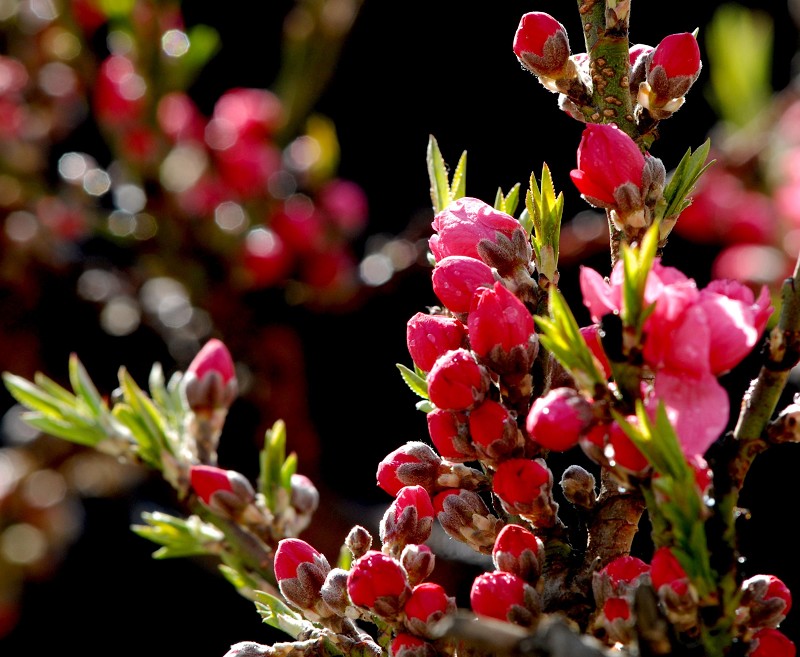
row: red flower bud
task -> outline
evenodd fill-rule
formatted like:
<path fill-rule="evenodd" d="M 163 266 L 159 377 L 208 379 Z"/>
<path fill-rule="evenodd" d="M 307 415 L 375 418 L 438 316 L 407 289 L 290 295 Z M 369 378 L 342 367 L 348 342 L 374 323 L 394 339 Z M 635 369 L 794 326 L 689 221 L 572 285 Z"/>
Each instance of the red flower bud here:
<path fill-rule="evenodd" d="M 426 417 L 430 438 L 439 453 L 443 458 L 453 462 L 464 462 L 477 459 L 475 450 L 470 441 L 467 428 L 467 418 L 465 414 L 436 408 L 429 412 Z"/>
<path fill-rule="evenodd" d="M 206 342 L 188 366 L 182 383 L 187 402 L 190 408 L 197 413 L 209 413 L 217 409 L 227 410 L 238 394 L 238 385 L 233 360 L 228 349 L 222 341 L 212 338 Z"/>
<path fill-rule="evenodd" d="M 287 538 L 279 541 L 274 557 L 274 569 L 276 578 L 279 582 L 284 579 L 297 578 L 297 571 L 299 566 L 304 563 L 314 563 L 327 564 L 327 558 L 306 542 L 297 538 Z"/>
<path fill-rule="evenodd" d="M 466 328 L 462 322 L 452 317 L 441 315 L 418 312 L 408 320 L 406 333 L 408 350 L 414 362 L 421 370 L 428 372 L 439 356 L 450 350 L 465 346 L 467 334 Z"/>
<path fill-rule="evenodd" d="M 500 571 L 481 573 L 474 579 L 470 592 L 470 602 L 472 610 L 477 614 L 505 621 L 509 621 L 509 615 L 515 607 L 525 608 L 525 581 L 514 574 Z"/>
<path fill-rule="evenodd" d="M 788 637 L 777 629 L 770 628 L 766 628 L 755 633 L 752 639 L 747 653 L 747 657 L 795 657 L 796 653 L 796 646 Z"/>
<path fill-rule="evenodd" d="M 653 587 L 657 592 L 662 586 L 669 585 L 677 594 L 682 595 L 686 593 L 689 583 L 687 574 L 677 559 L 668 547 L 661 547 L 656 550 L 651 560 L 651 579 Z"/>
<path fill-rule="evenodd" d="M 746 614 L 746 625 L 752 629 L 770 627 L 775 628 L 783 621 L 793 605 L 791 593 L 783 581 L 773 575 L 760 574 L 749 578 L 742 583 L 741 612 Z"/>
<path fill-rule="evenodd" d="M 389 454 L 379 463 L 377 471 L 377 482 L 378 486 L 394 497 L 404 486 L 415 485 L 421 485 L 429 491 L 433 491 L 441 463 L 441 458 L 427 444 L 417 441 L 410 441 Z"/>
<path fill-rule="evenodd" d="M 699 47 L 696 39 L 693 34 L 686 32 L 666 36 L 654 49 L 650 65 L 651 75 L 654 68 L 663 67 L 665 73 L 668 78 L 687 77 L 694 79 L 699 75 L 702 64 Z"/>
<path fill-rule="evenodd" d="M 321 590 L 327 576 L 331 569 L 326 557 L 305 541 L 295 538 L 287 538 L 279 541 L 274 556 L 273 567 L 280 591 L 287 600 L 298 608 L 304 610 L 311 620 L 334 615 L 321 596 Z"/>
<path fill-rule="evenodd" d="M 473 296 L 478 289 L 493 285 L 496 279 L 490 267 L 480 260 L 472 257 L 462 256 L 447 256 L 439 261 L 432 272 L 432 284 L 434 292 L 439 300 L 453 313 L 467 313 L 470 309 Z"/>
<path fill-rule="evenodd" d="M 406 627 L 416 634 L 430 638 L 435 638 L 435 624 L 441 620 L 444 616 L 455 611 L 455 603 L 454 598 L 448 596 L 444 588 L 438 583 L 426 582 L 414 587 L 403 609 Z"/>
<path fill-rule="evenodd" d="M 347 581 L 347 588 L 351 601 L 355 605 L 373 610 L 379 615 L 391 617 L 397 614 L 402 608 L 411 592 L 405 573 L 399 561 L 379 551 L 370 550 L 352 564 Z"/>
<path fill-rule="evenodd" d="M 224 122 L 226 130 L 230 130 L 234 139 L 246 139 L 263 140 L 271 136 L 279 126 L 283 118 L 282 103 L 278 96 L 266 89 L 250 88 L 233 88 L 226 91 L 218 98 L 213 109 L 213 120 Z"/>
<path fill-rule="evenodd" d="M 626 555 L 617 558 L 608 563 L 602 572 L 608 577 L 610 582 L 614 587 L 618 587 L 622 584 L 627 584 L 636 583 L 642 576 L 650 571 L 650 566 L 642 560 L 634 556 Z"/>
<path fill-rule="evenodd" d="M 477 245 L 483 238 L 495 242 L 498 233 L 510 239 L 513 232 L 521 226 L 513 216 L 497 210 L 481 200 L 471 197 L 463 197 L 452 202 L 435 216 L 432 224 L 435 234 L 429 238 L 429 246 L 437 262 L 447 256 L 458 255 L 479 259 Z"/>
<path fill-rule="evenodd" d="M 544 554 L 544 547 L 541 540 L 532 532 L 521 525 L 513 524 L 507 524 L 499 532 L 494 546 L 492 550 L 492 560 L 497 570 L 512 573 L 531 583 L 538 578 L 541 568 L 539 557 Z"/>
<path fill-rule="evenodd" d="M 471 351 L 460 348 L 446 353 L 437 360 L 427 376 L 429 398 L 434 405 L 440 408 L 453 411 L 461 411 L 470 409 L 483 400 L 489 388 L 490 380 L 486 369 L 478 363 Z"/>
<path fill-rule="evenodd" d="M 529 370 L 538 349 L 538 341 L 535 335 L 535 324 L 533 316 L 520 299 L 499 281 L 491 287 L 479 289 L 474 293 L 469 311 L 468 326 L 470 346 L 479 356 L 487 358 L 492 362 L 503 363 L 514 349 L 523 360 L 518 369 L 525 371 Z"/>
<path fill-rule="evenodd" d="M 588 124 L 583 132 L 577 155 L 577 168 L 572 170 L 570 174 L 572 181 L 587 201 L 600 207 L 613 209 L 617 204 L 615 194 L 621 186 L 628 185 L 639 191 L 642 187 L 645 158 L 636 143 L 624 132 L 614 124 Z"/>
<path fill-rule="evenodd" d="M 552 481 L 552 475 L 548 468 L 539 460 L 534 460 L 526 458 L 512 458 L 500 463 L 494 473 L 493 484 L 494 491 L 504 504 L 512 508 L 517 508 L 523 513 L 536 503 L 543 491 Z"/>
<path fill-rule="evenodd" d="M 435 657 L 438 653 L 434 646 L 423 638 L 404 632 L 399 632 L 392 641 L 390 645 L 389 650 L 391 657 Z"/>
<path fill-rule="evenodd" d="M 467 544 L 475 550 L 484 554 L 490 554 L 496 540 L 497 534 L 504 522 L 492 514 L 479 494 L 473 491 L 465 489 L 448 489 L 435 495 L 433 499 L 434 507 L 437 513 L 437 518 L 445 532 L 451 537 Z"/>
<path fill-rule="evenodd" d="M 589 427 L 593 418 L 591 405 L 582 395 L 572 388 L 562 387 L 552 389 L 544 396 L 536 399 L 532 404 L 526 419 L 526 428 L 531 438 L 546 449 L 557 451 L 565 451 L 577 445 L 581 436 Z"/>
<path fill-rule="evenodd" d="M 599 371 L 608 379 L 611 375 L 611 366 L 602 344 L 601 339 L 600 327 L 596 323 L 588 326 L 582 327 L 579 330 L 590 351 L 595 358 Z"/>
<path fill-rule="evenodd" d="M 396 548 L 398 554 L 406 544 L 422 544 L 430 537 L 434 518 L 434 509 L 428 492 L 420 485 L 402 487 L 392 504 L 388 507 L 379 524 L 380 537 L 384 546 L 390 545 Z"/>
<path fill-rule="evenodd" d="M 469 428 L 472 439 L 478 454 L 490 461 L 500 460 L 511 455 L 520 455 L 524 444 L 522 435 L 517 426 L 515 418 L 503 404 L 490 399 L 486 399 L 469 413 Z"/>
<path fill-rule="evenodd" d="M 223 342 L 216 338 L 212 338 L 206 342 L 191 362 L 186 371 L 186 376 L 191 375 L 201 380 L 208 375 L 217 374 L 224 385 L 235 378 L 235 368 L 231 354 Z"/>
<path fill-rule="evenodd" d="M 206 504 L 210 504 L 212 494 L 219 490 L 233 492 L 233 488 L 227 470 L 208 465 L 193 465 L 190 469 L 190 482 L 195 492 Z"/>
<path fill-rule="evenodd" d="M 523 66 L 536 75 L 554 78 L 562 77 L 570 54 L 570 48 L 567 34 L 563 25 L 549 14 L 541 12 L 529 12 L 522 16 L 514 38 L 513 51 Z"/>

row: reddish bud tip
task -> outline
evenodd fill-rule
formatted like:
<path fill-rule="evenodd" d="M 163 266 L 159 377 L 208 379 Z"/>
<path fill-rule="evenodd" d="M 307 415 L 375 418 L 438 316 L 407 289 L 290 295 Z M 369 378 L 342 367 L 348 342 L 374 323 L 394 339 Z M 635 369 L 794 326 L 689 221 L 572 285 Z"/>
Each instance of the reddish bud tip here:
<path fill-rule="evenodd" d="M 190 483 L 197 496 L 207 504 L 209 504 L 211 499 L 212 494 L 219 490 L 232 492 L 233 488 L 229 478 L 227 470 L 208 465 L 193 465 L 190 469 Z"/>

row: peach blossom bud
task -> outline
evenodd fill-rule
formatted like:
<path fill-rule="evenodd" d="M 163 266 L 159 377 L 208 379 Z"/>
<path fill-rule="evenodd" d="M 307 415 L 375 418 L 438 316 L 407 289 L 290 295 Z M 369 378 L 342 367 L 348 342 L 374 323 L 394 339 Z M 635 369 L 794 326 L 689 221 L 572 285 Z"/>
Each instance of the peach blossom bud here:
<path fill-rule="evenodd" d="M 490 387 L 490 379 L 486 368 L 478 363 L 475 357 L 469 350 L 462 348 L 446 352 L 435 363 L 427 377 L 429 398 L 434 405 L 445 410 L 458 411 L 465 411 L 472 408 L 483 400 Z"/>
<path fill-rule="evenodd" d="M 526 428 L 531 439 L 546 449 L 563 452 L 577 445 L 580 437 L 589 427 L 593 419 L 592 405 L 573 388 L 562 387 L 550 390 L 545 396 L 536 399 L 532 404 L 526 419 Z"/>
<path fill-rule="evenodd" d="M 345 616 L 347 609 L 350 604 L 350 600 L 347 591 L 347 580 L 349 572 L 341 568 L 337 567 L 330 570 L 327 574 L 320 590 L 320 595 L 322 599 L 337 616 Z"/>
<path fill-rule="evenodd" d="M 400 558 L 401 563 L 407 574 L 410 586 L 415 586 L 428 578 L 431 574 L 435 565 L 435 555 L 427 545 L 417 544 L 408 544 L 403 548 Z"/>
<path fill-rule="evenodd" d="M 455 255 L 442 258 L 433 269 L 431 277 L 433 290 L 438 299 L 452 312 L 461 314 L 469 312 L 473 296 L 478 289 L 491 286 L 495 283 L 495 275 L 487 264 L 476 258 Z"/>
<path fill-rule="evenodd" d="M 642 188 L 645 159 L 640 149 L 631 138 L 614 124 L 588 124 L 583 132 L 577 155 L 577 168 L 570 172 L 571 179 L 582 195 L 590 204 L 608 209 L 615 209 L 618 205 L 618 191 L 627 186 L 637 191 Z"/>
<path fill-rule="evenodd" d="M 359 525 L 355 525 L 350 530 L 345 540 L 345 544 L 352 554 L 354 559 L 361 557 L 371 548 L 373 539 L 368 530 Z"/>
<path fill-rule="evenodd" d="M 417 441 L 410 441 L 387 455 L 379 464 L 377 471 L 377 480 L 378 486 L 394 497 L 404 486 L 415 485 L 420 485 L 430 492 L 434 490 L 442 461 L 432 448 L 424 443 Z"/>
<path fill-rule="evenodd" d="M 747 657 L 795 657 L 796 653 L 796 646 L 788 637 L 777 629 L 770 628 L 766 628 L 759 631 L 752 637 L 749 648 L 747 653 Z"/>
<path fill-rule="evenodd" d="M 544 555 L 544 547 L 542 541 L 532 532 L 523 526 L 515 524 L 507 524 L 500 531 L 492 551 L 492 560 L 497 570 L 513 573 L 528 583 L 535 583 L 541 572 L 540 558 Z"/>
<path fill-rule="evenodd" d="M 472 298 L 467 321 L 470 345 L 473 351 L 487 360 L 493 370 L 499 373 L 514 373 L 529 372 L 538 352 L 538 337 L 535 331 L 535 323 L 532 314 L 521 300 L 499 281 L 492 286 L 477 289 Z"/>
<path fill-rule="evenodd" d="M 392 641 L 389 648 L 390 657 L 435 657 L 439 654 L 433 644 L 418 636 L 405 632 L 399 632 Z"/>
<path fill-rule="evenodd" d="M 444 315 L 418 312 L 408 320 L 406 334 L 408 351 L 414 362 L 422 371 L 427 372 L 431 369 L 438 357 L 450 350 L 466 346 L 467 331 L 465 325 L 456 318 Z"/>
<path fill-rule="evenodd" d="M 456 608 L 455 599 L 447 594 L 445 590 L 439 583 L 425 582 L 414 587 L 403 609 L 404 623 L 408 630 L 419 636 L 431 639 L 438 638 L 439 634 L 436 625 L 448 614 L 454 613 Z"/>
<path fill-rule="evenodd" d="M 212 495 L 218 491 L 224 491 L 233 492 L 233 488 L 228 475 L 228 471 L 214 466 L 204 465 L 195 465 L 190 467 L 190 480 L 192 488 L 204 503 L 210 504 Z"/>
<path fill-rule="evenodd" d="M 401 487 L 395 499 L 385 512 L 379 524 L 380 537 L 385 550 L 388 546 L 392 553 L 399 553 L 406 544 L 420 544 L 425 542 L 430 536 L 432 530 L 434 517 L 434 509 L 428 492 L 420 485 Z"/>
<path fill-rule="evenodd" d="M 746 625 L 753 630 L 768 627 L 776 628 L 785 618 L 792 606 L 792 598 L 791 593 L 783 581 L 773 575 L 760 574 L 749 578 L 742 583 L 742 590 L 741 605 L 747 616 Z"/>
<path fill-rule="evenodd" d="M 514 37 L 513 50 L 521 64 L 535 75 L 556 78 L 562 77 L 570 55 L 570 47 L 567 33 L 563 25 L 549 14 L 542 12 L 529 12 L 522 16 Z"/>
<path fill-rule="evenodd" d="M 352 604 L 369 609 L 383 617 L 393 618 L 400 612 L 411 592 L 405 573 L 399 561 L 381 552 L 370 550 L 352 564 L 347 581 L 347 588 Z"/>
<path fill-rule="evenodd" d="M 458 463 L 477 460 L 475 449 L 470 440 L 467 417 L 464 413 L 454 412 L 436 408 L 429 412 L 426 417 L 430 438 L 440 455 L 449 461 Z"/>
<path fill-rule="evenodd" d="M 651 466 L 645 457 L 620 426 L 616 422 L 612 422 L 609 428 L 607 453 L 610 453 L 609 459 L 617 466 L 635 476 L 642 476 L 650 470 Z M 637 421 L 636 416 L 628 416 L 627 420 L 633 424 Z"/>
<path fill-rule="evenodd" d="M 307 614 L 313 614 L 317 619 L 331 616 L 332 612 L 321 598 L 320 591 L 326 577 L 331 569 L 326 557 L 305 541 L 295 538 L 286 538 L 279 541 L 274 556 L 274 570 L 280 591 L 287 601 Z"/>
<path fill-rule="evenodd" d="M 493 482 L 493 489 L 507 513 L 537 516 L 537 525 L 551 526 L 555 519 L 556 504 L 552 499 L 552 474 L 542 459 L 513 458 L 501 462 L 494 473 Z"/>
<path fill-rule="evenodd" d="M 434 495 L 433 502 L 440 525 L 449 536 L 467 544 L 477 551 L 489 555 L 495 543 L 497 534 L 504 524 L 502 520 L 492 514 L 478 493 L 465 489 L 449 489 Z"/>
<path fill-rule="evenodd" d="M 638 558 L 630 555 L 625 555 L 612 560 L 601 570 L 593 574 L 592 588 L 596 603 L 600 606 L 608 599 L 614 597 L 625 597 L 632 598 L 633 593 L 640 583 L 648 577 L 650 572 L 650 565 Z"/>
<path fill-rule="evenodd" d="M 685 95 L 700 73 L 702 65 L 699 47 L 696 38 L 690 33 L 680 33 L 667 36 L 658 44 L 651 54 L 647 74 L 647 81 L 653 92 L 655 101 L 659 106 L 671 100 Z"/>
<path fill-rule="evenodd" d="M 192 410 L 209 412 L 217 408 L 228 409 L 238 393 L 238 387 L 233 360 L 228 349 L 222 341 L 212 338 L 206 342 L 190 363 L 184 375 L 182 383 L 188 404 Z"/>
<path fill-rule="evenodd" d="M 594 475 L 579 465 L 574 464 L 567 467 L 562 474 L 560 484 L 565 497 L 570 503 L 578 507 L 586 509 L 592 509 L 597 501 L 597 492 L 595 488 L 596 482 Z"/>
<path fill-rule="evenodd" d="M 435 234 L 429 238 L 429 247 L 437 262 L 447 256 L 458 255 L 479 259 L 477 246 L 480 241 L 486 239 L 495 242 L 500 234 L 510 239 L 514 231 L 520 228 L 519 222 L 512 216 L 495 209 L 490 205 L 479 199 L 471 197 L 463 197 L 452 202 L 435 216 L 432 224 Z"/>
<path fill-rule="evenodd" d="M 499 571 L 481 573 L 474 579 L 470 592 L 470 603 L 473 611 L 477 614 L 528 627 L 532 625 L 538 616 L 538 600 L 534 589 L 521 578 L 511 573 Z"/>
<path fill-rule="evenodd" d="M 678 631 L 687 631 L 696 626 L 698 611 L 698 595 L 696 589 L 691 584 L 685 571 L 672 552 L 668 547 L 661 547 L 656 550 L 651 560 L 651 579 L 653 588 L 657 593 L 662 607 L 667 617 Z"/>
<path fill-rule="evenodd" d="M 477 453 L 485 460 L 491 462 L 499 461 L 512 456 L 521 456 L 524 445 L 524 439 L 518 428 L 514 415 L 502 404 L 490 399 L 486 399 L 469 413 L 469 431 Z"/>
<path fill-rule="evenodd" d="M 306 476 L 295 472 L 291 477 L 290 481 L 291 487 L 291 505 L 300 515 L 310 515 L 314 513 L 318 507 L 319 503 L 319 492 L 311 480 Z"/>

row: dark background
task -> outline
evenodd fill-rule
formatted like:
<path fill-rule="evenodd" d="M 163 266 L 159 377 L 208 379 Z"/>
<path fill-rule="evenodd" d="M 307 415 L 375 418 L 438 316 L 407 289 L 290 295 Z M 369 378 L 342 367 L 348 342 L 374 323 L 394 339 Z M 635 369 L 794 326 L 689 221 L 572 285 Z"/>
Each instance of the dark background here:
<path fill-rule="evenodd" d="M 581 33 L 574 5 L 509 1 L 472 8 L 450 0 L 389 4 L 366 0 L 318 110 L 335 121 L 342 149 L 340 174 L 363 185 L 370 200 L 370 224 L 364 239 L 374 234 L 426 233 L 431 218 L 425 155 L 429 134 L 436 136 L 446 161 L 453 166 L 464 149 L 468 152 L 467 193 L 491 202 L 498 187 L 506 190 L 549 164 L 556 188 L 566 196 L 565 218 L 585 208 L 568 180 L 582 126 L 557 110 L 555 97 L 519 66 L 510 46 L 521 14 L 534 10 L 549 11 L 574 35 Z M 153 545 L 129 532 L 141 509 L 169 504 L 169 494 L 156 482 L 148 481 L 124 499 L 86 499 L 84 532 L 53 577 L 27 587 L 19 627 L 0 644 L 2 655 L 80 654 L 221 657 L 231 644 L 245 639 L 267 643 L 286 639 L 261 623 L 253 606 L 201 563 L 187 560 L 153 562 Z M 324 469 L 317 473 L 323 496 L 319 518 L 326 545 L 340 545 L 350 524 L 374 518 L 390 501 L 375 485 L 375 468 L 382 457 L 406 441 L 426 439 L 424 416 L 414 410 L 415 397 L 402 383 L 394 363 L 410 364 L 405 345 L 405 324 L 409 316 L 435 302 L 425 268 L 411 269 L 366 297 L 356 309 L 319 315 L 297 308 L 283 308 L 271 298 L 256 299 L 266 320 L 295 329 L 302 346 L 310 420 L 318 436 Z M 192 91 L 206 106 L 232 86 L 269 87 L 277 71 L 281 21 L 292 2 L 254 3 L 232 0 L 225 3 L 185 3 L 186 21 L 209 23 L 219 30 L 223 46 Z M 792 590 L 800 591 L 800 575 L 791 541 L 799 500 L 795 475 L 800 459 L 796 446 L 778 447 L 757 460 L 742 499 L 753 515 L 743 528 L 742 549 L 752 574 L 764 572 L 780 575 Z M 679 1 L 666 3 L 633 3 L 631 41 L 655 44 L 667 34 L 700 28 L 699 41 L 703 48 L 703 29 L 720 3 Z M 703 94 L 708 72 L 704 70 L 685 107 L 666 123 L 652 151 L 670 170 L 687 148 L 701 144 L 716 118 Z M 121 362 L 143 368 L 164 357 L 152 335 L 125 342 L 106 337 L 92 373 L 113 374 Z M 249 437 L 258 410 L 235 404 L 221 450 L 221 464 L 245 470 L 254 467 L 255 449 Z M 784 2 L 750 2 L 742 4 L 770 12 L 776 24 L 775 89 L 787 85 L 798 36 Z M 98 345 L 88 312 L 85 325 L 66 326 L 50 340 L 46 357 L 55 372 L 64 369 L 69 351 Z M 664 259 L 704 283 L 714 248 L 686 244 L 675 238 Z M 750 360 L 726 378 L 734 405 L 755 369 Z M 562 269 L 562 288 L 574 298 L 577 268 Z M 800 640 L 800 626 L 792 613 L 783 628 L 794 641 Z M 586 262 L 607 274 L 606 255 L 588 257 Z M 582 44 L 573 37 L 572 50 L 580 51 Z"/>

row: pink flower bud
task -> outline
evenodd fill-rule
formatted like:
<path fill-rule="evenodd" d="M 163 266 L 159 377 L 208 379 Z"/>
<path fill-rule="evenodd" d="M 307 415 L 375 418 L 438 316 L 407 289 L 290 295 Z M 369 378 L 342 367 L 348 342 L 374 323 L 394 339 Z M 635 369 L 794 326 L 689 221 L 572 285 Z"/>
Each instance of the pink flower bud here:
<path fill-rule="evenodd" d="M 681 595 L 685 594 L 688 589 L 689 583 L 688 576 L 680 563 L 668 547 L 661 547 L 656 550 L 651 560 L 651 579 L 653 587 L 657 592 L 663 586 L 668 586 L 674 590 L 677 594 Z"/>
<path fill-rule="evenodd" d="M 625 597 L 632 599 L 633 593 L 643 579 L 649 575 L 650 565 L 638 558 L 628 555 L 615 558 L 611 561 L 601 570 L 593 574 L 592 583 L 592 589 L 596 604 L 602 607 L 607 599 Z"/>
<path fill-rule="evenodd" d="M 618 204 L 615 195 L 624 184 L 638 190 L 642 188 L 645 158 L 638 146 L 629 136 L 614 124 L 588 124 L 583 132 L 577 155 L 577 168 L 572 170 L 570 174 L 572 181 L 587 201 L 596 206 L 612 209 Z"/>
<path fill-rule="evenodd" d="M 392 504 L 388 507 L 379 524 L 380 537 L 384 547 L 391 546 L 398 554 L 406 544 L 422 544 L 430 537 L 434 518 L 434 509 L 429 494 L 422 486 L 414 485 L 401 488 Z"/>
<path fill-rule="evenodd" d="M 456 318 L 444 315 L 418 312 L 408 320 L 406 333 L 408 350 L 414 362 L 422 371 L 427 372 L 431 369 L 438 357 L 450 350 L 465 346 L 467 334 L 465 325 Z"/>
<path fill-rule="evenodd" d="M 331 569 L 326 557 L 305 541 L 295 538 L 287 538 L 279 541 L 274 556 L 273 566 L 279 589 L 286 600 L 298 608 L 304 610 L 307 616 L 311 613 L 311 620 L 334 615 L 321 596 L 321 590 L 327 576 Z"/>
<path fill-rule="evenodd" d="M 433 571 L 435 564 L 435 556 L 431 549 L 426 545 L 422 544 L 408 544 L 403 549 L 400 556 L 400 561 L 406 573 L 410 585 L 414 586 L 427 579 Z"/>
<path fill-rule="evenodd" d="M 233 492 L 233 488 L 228 475 L 228 471 L 220 468 L 208 465 L 193 465 L 190 469 L 190 482 L 195 492 L 206 504 L 210 504 L 212 495 L 219 490 Z"/>
<path fill-rule="evenodd" d="M 582 395 L 572 388 L 561 387 L 552 389 L 544 396 L 536 399 L 532 404 L 526 419 L 526 428 L 531 438 L 544 448 L 555 451 L 565 451 L 577 445 L 581 436 L 589 427 L 593 418 L 591 405 Z"/>
<path fill-rule="evenodd" d="M 494 275 L 490 267 L 482 261 L 472 257 L 455 255 L 442 258 L 432 272 L 432 284 L 434 292 L 439 300 L 453 313 L 467 313 L 470 309 L 473 296 L 478 289 L 494 285 L 495 279 Z"/>
<path fill-rule="evenodd" d="M 405 632 L 399 632 L 392 641 L 389 648 L 390 657 L 435 657 L 439 653 L 434 646 L 426 640 L 416 635 Z"/>
<path fill-rule="evenodd" d="M 570 48 L 567 34 L 563 25 L 547 13 L 539 12 L 529 12 L 522 16 L 514 38 L 513 49 L 514 53 L 525 68 L 537 75 L 555 78 L 561 77 L 570 55 Z"/>
<path fill-rule="evenodd" d="M 399 561 L 379 551 L 370 550 L 352 564 L 347 581 L 347 588 L 351 601 L 354 605 L 370 609 L 380 616 L 393 617 L 401 610 L 410 594 L 411 590 L 404 571 Z"/>
<path fill-rule="evenodd" d="M 516 513 L 529 514 L 541 503 L 540 497 L 549 494 L 552 483 L 552 474 L 541 459 L 513 458 L 500 463 L 495 471 L 493 479 L 493 489 L 509 513 Z"/>
<path fill-rule="evenodd" d="M 769 627 L 776 628 L 785 618 L 792 606 L 792 598 L 791 593 L 783 581 L 773 575 L 760 574 L 749 578 L 742 583 L 742 592 L 740 613 L 746 618 L 745 623 L 750 629 Z"/>
<path fill-rule="evenodd" d="M 513 573 L 528 582 L 533 582 L 538 578 L 541 571 L 540 556 L 544 554 L 544 547 L 542 541 L 534 534 L 523 526 L 515 524 L 507 524 L 500 531 L 492 551 L 492 560 L 497 570 Z"/>
<path fill-rule="evenodd" d="M 197 379 L 202 379 L 207 375 L 216 373 L 224 385 L 235 378 L 235 368 L 231 354 L 223 342 L 216 338 L 212 338 L 206 342 L 188 366 L 186 373 L 194 375 Z"/>
<path fill-rule="evenodd" d="M 652 53 L 649 66 L 648 81 L 651 87 L 658 97 L 667 100 L 684 95 L 699 75 L 702 66 L 700 52 L 696 38 L 690 33 L 685 32 L 667 36 L 658 44 Z"/>
<path fill-rule="evenodd" d="M 476 452 L 470 440 L 468 429 L 468 420 L 466 414 L 435 408 L 427 414 L 426 419 L 431 440 L 441 456 L 445 459 L 454 462 L 463 462 L 476 460 Z"/>
<path fill-rule="evenodd" d="M 379 464 L 377 471 L 377 482 L 378 486 L 394 497 L 404 486 L 415 485 L 420 485 L 430 492 L 434 489 L 438 475 L 441 459 L 430 446 L 418 441 L 410 441 L 387 455 Z"/>
<path fill-rule="evenodd" d="M 455 612 L 455 599 L 447 595 L 445 590 L 439 583 L 425 582 L 414 587 L 403 609 L 405 624 L 408 629 L 418 635 L 433 639 L 435 635 L 435 624 L 440 621 L 446 615 Z"/>
<path fill-rule="evenodd" d="M 228 409 L 238 393 L 238 385 L 233 360 L 228 349 L 222 341 L 212 338 L 206 342 L 190 363 L 184 375 L 182 383 L 189 407 L 196 412 L 208 413 L 216 409 Z"/>
<path fill-rule="evenodd" d="M 526 608 L 526 585 L 524 580 L 514 574 L 500 571 L 481 573 L 474 579 L 470 592 L 470 602 L 472 610 L 478 615 L 485 616 L 509 622 L 509 616 Z"/>
<path fill-rule="evenodd" d="M 503 404 L 490 399 L 486 399 L 469 413 L 469 429 L 476 451 L 484 458 L 489 461 L 496 461 L 512 455 L 520 456 L 524 445 L 523 438 L 511 413 Z"/>
<path fill-rule="evenodd" d="M 436 406 L 443 409 L 454 411 L 464 411 L 470 409 L 483 400 L 489 389 L 490 381 L 486 368 L 479 364 L 474 355 L 468 349 L 460 348 L 445 353 L 437 360 L 427 376 L 428 390 L 430 401 Z"/>
<path fill-rule="evenodd" d="M 429 238 L 429 246 L 437 262 L 447 256 L 460 255 L 480 259 L 477 248 L 478 243 L 485 238 L 495 243 L 498 234 L 511 238 L 514 231 L 520 228 L 519 222 L 513 217 L 497 210 L 481 200 L 471 197 L 463 197 L 452 202 L 435 216 L 432 224 L 435 234 Z"/>
<path fill-rule="evenodd" d="M 444 530 L 450 537 L 465 543 L 477 551 L 486 554 L 490 554 L 498 533 L 504 522 L 492 514 L 479 494 L 473 491 L 465 489 L 449 489 L 434 495 L 433 502 L 439 522 Z"/>
<path fill-rule="evenodd" d="M 468 317 L 468 330 L 471 349 L 480 356 L 486 358 L 498 372 L 528 372 L 538 352 L 538 343 L 533 316 L 522 301 L 499 281 L 491 287 L 477 289 L 473 296 Z"/>
<path fill-rule="evenodd" d="M 750 646 L 747 653 L 747 657 L 795 657 L 796 653 L 796 646 L 787 636 L 777 629 L 769 628 L 765 628 L 755 633 L 751 639 Z"/>

